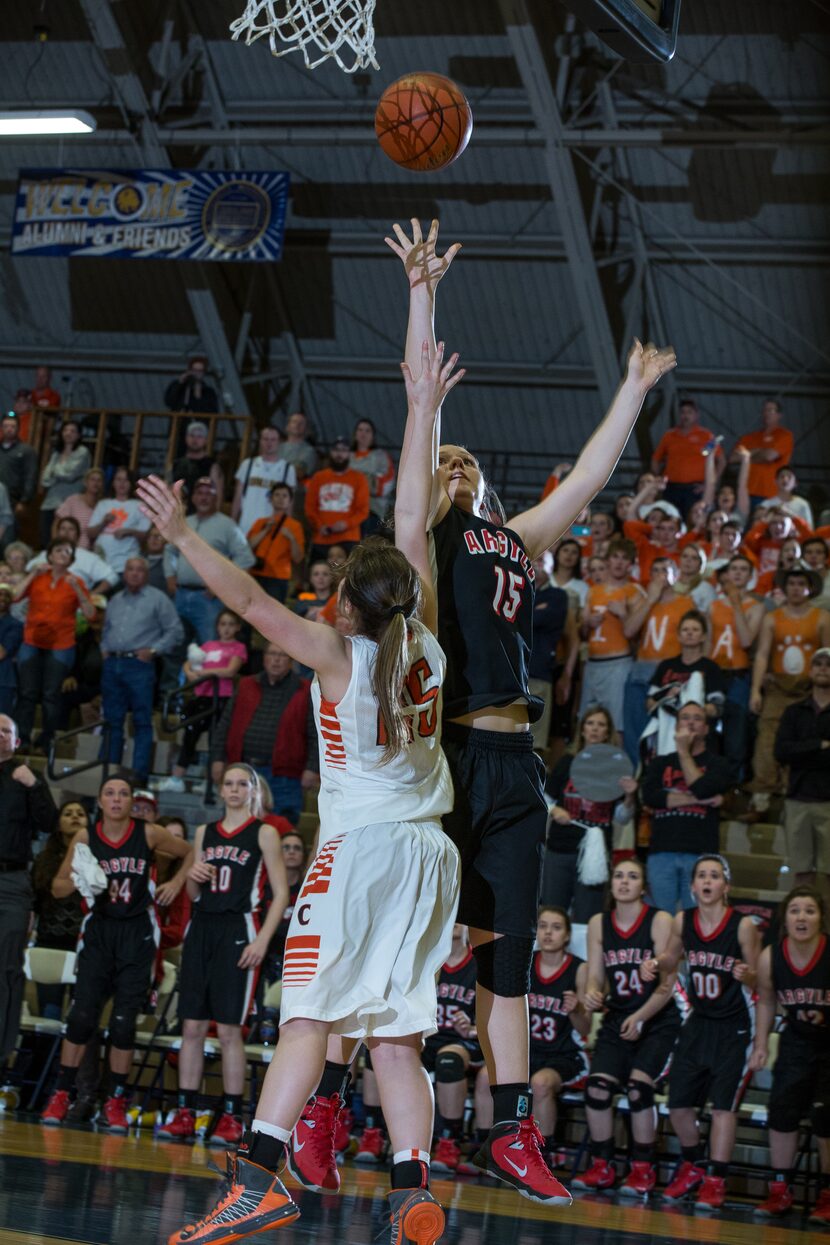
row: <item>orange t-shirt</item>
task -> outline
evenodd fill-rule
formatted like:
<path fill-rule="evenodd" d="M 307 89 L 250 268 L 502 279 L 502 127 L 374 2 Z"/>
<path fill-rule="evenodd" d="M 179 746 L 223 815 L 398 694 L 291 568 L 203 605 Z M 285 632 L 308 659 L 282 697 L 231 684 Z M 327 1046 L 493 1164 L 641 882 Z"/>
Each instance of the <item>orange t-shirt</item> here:
<path fill-rule="evenodd" d="M 775 477 L 777 470 L 789 463 L 792 455 L 794 442 L 793 433 L 789 430 L 780 426 L 771 431 L 760 430 L 740 437 L 735 445 L 745 447 L 751 452 L 760 449 L 773 449 L 778 456 L 771 462 L 750 463 L 748 479 L 748 490 L 751 496 L 769 498 L 775 496 L 777 489 Z"/>
<path fill-rule="evenodd" d="M 637 549 L 637 575 L 641 584 L 647 584 L 651 577 L 651 570 L 653 562 L 658 558 L 665 557 L 679 565 L 681 549 L 669 550 L 651 541 L 650 536 L 651 528 L 647 522 L 639 520 L 626 520 L 623 525 L 623 532 L 625 537 L 633 541 Z"/>
<path fill-rule="evenodd" d="M 771 656 L 771 669 L 773 673 L 794 676 L 808 673 L 812 655 L 820 646 L 820 624 L 823 611 L 817 607 L 813 607 L 800 617 L 787 612 L 785 606 L 772 611 L 774 634 Z"/>
<path fill-rule="evenodd" d="M 688 597 L 673 597 L 669 602 L 658 602 L 650 610 L 643 629 L 637 655 L 640 661 L 658 661 L 679 656 L 681 647 L 677 632 L 680 620 L 693 606 Z"/>
<path fill-rule="evenodd" d="M 664 433 L 654 455 L 656 461 L 663 464 L 663 472 L 670 483 L 684 484 L 691 483 L 703 483 L 705 474 L 705 460 L 701 451 L 713 438 L 712 432 L 696 424 L 686 434 L 675 426 Z"/>
<path fill-rule="evenodd" d="M 350 467 L 340 472 L 327 468 L 314 473 L 306 485 L 305 511 L 312 528 L 312 539 L 315 544 L 325 545 L 360 542 L 361 537 L 360 527 L 369 515 L 369 490 L 366 475 Z M 344 520 L 347 525 L 343 531 L 321 535 L 319 529 Z"/>
<path fill-rule="evenodd" d="M 270 537 L 265 537 L 255 553 L 265 561 L 262 569 L 255 569 L 251 572 L 256 576 L 290 580 L 292 573 L 291 545 L 284 531 L 289 530 L 299 545 L 301 552 L 305 550 L 305 537 L 301 524 L 293 518 L 286 516 L 278 534 Z M 249 543 L 260 533 L 268 521 L 263 517 L 254 522 L 248 534 Z"/>
<path fill-rule="evenodd" d="M 63 649 L 73 647 L 76 641 L 76 617 L 80 599 L 69 578 L 65 574 L 53 584 L 51 568 L 47 568 L 33 579 L 25 594 L 30 601 L 24 628 L 24 642 L 38 648 L 49 649 Z M 83 584 L 76 579 L 81 596 L 89 599 L 89 595 Z"/>
<path fill-rule="evenodd" d="M 559 486 L 560 480 L 554 473 L 551 473 L 548 478 L 544 486 L 540 499 L 542 501 L 554 491 Z"/>
<path fill-rule="evenodd" d="M 709 617 L 711 625 L 712 643 L 710 657 L 720 667 L 727 670 L 747 670 L 750 664 L 748 651 L 741 645 L 735 626 L 734 607 L 728 600 L 722 597 L 716 597 L 711 603 L 709 610 Z M 741 603 L 744 613 L 749 611 L 755 603 L 751 598 Z"/>
<path fill-rule="evenodd" d="M 629 655 L 631 651 L 631 641 L 625 637 L 623 630 L 623 621 L 607 608 L 612 601 L 631 602 L 640 598 L 644 595 L 642 588 L 630 581 L 619 585 L 600 584 L 592 586 L 587 595 L 585 612 L 588 614 L 602 610 L 603 618 L 599 627 L 591 629 L 588 641 L 588 655 L 591 660 L 601 660 Z"/>

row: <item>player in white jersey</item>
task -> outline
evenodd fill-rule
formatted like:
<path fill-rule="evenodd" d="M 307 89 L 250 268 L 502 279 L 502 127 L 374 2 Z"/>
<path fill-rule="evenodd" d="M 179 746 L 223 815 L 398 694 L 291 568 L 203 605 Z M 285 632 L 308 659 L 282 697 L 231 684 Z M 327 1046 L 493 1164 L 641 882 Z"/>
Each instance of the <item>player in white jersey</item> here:
<path fill-rule="evenodd" d="M 463 373 L 453 373 L 457 356 L 444 366 L 440 348 L 431 360 L 426 345 L 417 381 L 404 365 L 409 407 L 396 509 L 396 548 L 373 538 L 356 547 L 345 565 L 339 591 L 339 609 L 352 620 L 353 637 L 298 617 L 267 596 L 248 575 L 215 552 L 186 522 L 178 483 L 172 491 L 155 475 L 139 485 L 143 512 L 188 559 L 211 590 L 255 628 L 315 671 L 314 702 L 321 744 L 321 845 L 295 904 L 286 942 L 280 1039 L 266 1077 L 253 1124 L 236 1156 L 228 1156 L 230 1191 L 205 1218 L 171 1235 L 169 1245 L 219 1245 L 292 1222 L 300 1211 L 279 1179 L 291 1134 L 323 1070 L 329 1034 L 365 1040 L 371 1051 L 394 1153 L 390 1199 L 391 1241 L 435 1245 L 444 1230 L 444 1213 L 428 1190 L 434 1103 L 420 1060 L 423 1036 L 436 1031 L 435 977 L 450 950 L 460 871 L 458 853 L 441 828 L 440 817 L 452 808 L 452 786 L 440 743 L 441 685 L 446 661 L 434 636 L 436 609 L 425 531 L 430 488 L 426 472 L 440 403 Z"/>

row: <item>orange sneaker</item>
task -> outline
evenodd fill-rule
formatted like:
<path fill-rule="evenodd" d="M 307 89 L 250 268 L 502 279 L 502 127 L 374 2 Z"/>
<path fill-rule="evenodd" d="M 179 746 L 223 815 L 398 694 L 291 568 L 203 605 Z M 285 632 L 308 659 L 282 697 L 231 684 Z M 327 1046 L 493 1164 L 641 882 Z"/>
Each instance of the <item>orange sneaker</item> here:
<path fill-rule="evenodd" d="M 227 1163 L 229 1191 L 221 1197 L 207 1216 L 195 1223 L 186 1226 L 168 1238 L 168 1245 L 224 1245 L 241 1240 L 248 1236 L 278 1228 L 296 1220 L 300 1212 L 277 1175 L 245 1159 L 229 1154 Z"/>
<path fill-rule="evenodd" d="M 391 1190 L 388 1195 L 390 1208 L 390 1222 L 391 1226 L 390 1245 L 406 1245 L 409 1241 L 419 1245 L 436 1245 L 443 1233 L 445 1225 L 444 1212 L 431 1193 L 425 1189 Z"/>

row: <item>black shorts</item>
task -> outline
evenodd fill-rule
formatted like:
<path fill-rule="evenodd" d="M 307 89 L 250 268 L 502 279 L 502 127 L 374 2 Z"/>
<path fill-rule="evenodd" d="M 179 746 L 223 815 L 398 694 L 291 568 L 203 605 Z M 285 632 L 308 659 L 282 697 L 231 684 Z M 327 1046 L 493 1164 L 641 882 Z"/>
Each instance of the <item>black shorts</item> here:
<path fill-rule="evenodd" d="M 454 810 L 443 817 L 443 828 L 460 852 L 462 869 L 461 890 L 457 920 L 475 929 L 526 938 L 535 936 L 541 881 L 541 864 L 548 814 L 543 792 L 545 770 L 540 758 L 534 753 L 531 732 L 504 733 L 470 729 L 451 722 L 443 726 L 442 742 L 453 779 L 455 798 Z"/>
<path fill-rule="evenodd" d="M 591 1074 L 604 1075 L 617 1081 L 621 1086 L 627 1083 L 632 1072 L 636 1070 L 645 1074 L 655 1084 L 666 1075 L 681 1027 L 681 1019 L 676 1005 L 670 1001 L 663 1010 L 647 1023 L 640 1037 L 636 1040 L 629 1041 L 620 1036 L 620 1029 L 626 1018 L 626 1013 L 610 1012 L 605 1015 L 597 1037 L 596 1045 L 591 1060 Z"/>
<path fill-rule="evenodd" d="M 814 1106 L 830 1103 L 830 1046 L 824 1033 L 821 1040 L 811 1041 L 786 1029 L 781 1035 L 777 1058 L 772 1071 L 772 1084 L 768 1113 L 768 1128 L 784 1133 L 797 1131 L 802 1119 L 812 1117 L 815 1135 L 826 1137 L 829 1131 L 822 1127 L 820 1120 L 814 1113 Z"/>
<path fill-rule="evenodd" d="M 590 1067 L 586 1051 L 576 1050 L 572 1053 L 552 1050 L 530 1043 L 530 1076 L 544 1069 L 551 1069 L 559 1074 L 563 1087 L 580 1080 L 588 1075 Z"/>
<path fill-rule="evenodd" d="M 159 933 L 154 913 L 148 911 L 126 919 L 107 918 L 95 913 L 91 914 L 82 925 L 78 945 L 77 976 L 72 1006 L 98 1018 L 108 998 L 113 997 L 113 1011 L 117 1014 L 136 1016 L 143 1011 L 152 985 Z"/>
<path fill-rule="evenodd" d="M 669 1108 L 702 1108 L 710 1101 L 714 1110 L 736 1111 L 751 1076 L 748 1065 L 753 1042 L 753 1028 L 748 1015 L 719 1019 L 703 1017 L 693 1012 L 683 1027 L 673 1056 L 668 1089 Z"/>
<path fill-rule="evenodd" d="M 259 969 L 239 969 L 238 961 L 246 945 L 256 937 L 256 929 L 251 914 L 231 914 L 195 915 L 186 931 L 181 962 L 178 1015 L 184 1020 L 212 1020 L 218 1024 L 243 1025 L 253 1006 Z"/>
<path fill-rule="evenodd" d="M 479 1068 L 484 1062 L 483 1052 L 476 1041 L 462 1038 L 458 1035 L 436 1033 L 425 1039 L 422 1055 L 422 1063 L 428 1072 L 434 1073 L 437 1054 L 443 1049 L 449 1046 L 459 1046 L 466 1050 L 470 1058 L 470 1068 Z"/>

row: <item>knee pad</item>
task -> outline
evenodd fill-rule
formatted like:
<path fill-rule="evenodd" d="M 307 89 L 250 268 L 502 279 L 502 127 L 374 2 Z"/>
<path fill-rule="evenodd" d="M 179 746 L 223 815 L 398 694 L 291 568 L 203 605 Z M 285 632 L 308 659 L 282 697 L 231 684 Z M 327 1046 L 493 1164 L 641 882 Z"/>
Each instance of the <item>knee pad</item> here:
<path fill-rule="evenodd" d="M 820 1102 L 812 1104 L 811 1115 L 813 1130 L 817 1138 L 823 1139 L 830 1138 L 830 1103 L 824 1102 Z"/>
<path fill-rule="evenodd" d="M 95 1034 L 97 1026 L 98 1015 L 91 1011 L 73 1004 L 66 1023 L 66 1037 L 69 1042 L 79 1046 L 85 1046 Z"/>
<path fill-rule="evenodd" d="M 533 939 L 506 935 L 481 944 L 473 949 L 477 968 L 477 983 L 498 997 L 523 997 L 530 991 L 530 974 L 533 952 Z"/>
<path fill-rule="evenodd" d="M 435 1077 L 436 1083 L 457 1083 L 466 1080 L 466 1071 L 463 1058 L 456 1052 L 443 1050 L 437 1053 L 435 1064 Z"/>
<path fill-rule="evenodd" d="M 132 1050 L 134 1046 L 137 1020 L 137 1014 L 133 1012 L 125 1012 L 117 1014 L 113 1013 L 110 1019 L 108 1030 L 111 1046 L 120 1050 Z"/>
<path fill-rule="evenodd" d="M 597 1110 L 606 1110 L 612 1106 L 615 1090 L 615 1086 L 603 1077 L 593 1074 L 588 1077 L 585 1088 L 585 1106 Z"/>
<path fill-rule="evenodd" d="M 638 1079 L 631 1079 L 626 1086 L 626 1091 L 631 1113 L 638 1113 L 653 1109 L 655 1097 L 655 1087 L 649 1083 Z"/>

